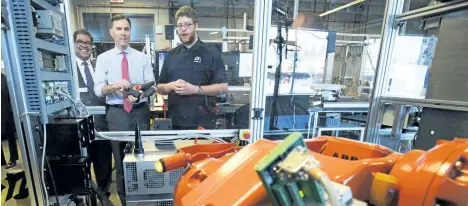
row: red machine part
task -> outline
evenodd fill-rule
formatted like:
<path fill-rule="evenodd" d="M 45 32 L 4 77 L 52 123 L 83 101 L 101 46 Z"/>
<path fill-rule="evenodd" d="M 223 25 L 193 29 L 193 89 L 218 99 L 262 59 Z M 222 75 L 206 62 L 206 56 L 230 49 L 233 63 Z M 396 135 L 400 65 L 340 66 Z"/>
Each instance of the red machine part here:
<path fill-rule="evenodd" d="M 373 178 L 376 173 L 390 174 L 398 179 L 399 191 L 398 205 L 433 205 L 437 203 L 453 203 L 459 205 L 468 205 L 468 165 L 468 140 L 460 139 L 449 142 L 443 142 L 438 146 L 427 152 L 415 150 L 410 152 L 404 156 L 385 147 L 339 138 L 322 136 L 305 142 L 310 152 L 320 163 L 320 168 L 328 174 L 330 180 L 347 185 L 352 189 L 354 198 L 364 201 L 369 200 Z M 247 146 L 240 150 L 232 145 L 221 144 L 205 145 L 197 145 L 181 149 L 180 154 L 162 160 L 167 164 L 174 168 L 192 163 L 189 169 L 181 178 L 176 187 L 174 199 L 176 205 L 269 205 L 269 201 L 263 186 L 254 169 L 254 165 L 278 144 L 276 142 L 265 140 L 260 140 L 255 143 Z"/>
<path fill-rule="evenodd" d="M 432 206 L 437 204 L 442 205 L 468 205 L 468 139 L 456 139 L 453 141 L 442 141 L 434 148 L 427 152 L 419 150 L 414 150 L 407 153 L 393 168 L 390 174 L 398 179 L 399 192 L 398 205 L 413 205 Z"/>
<path fill-rule="evenodd" d="M 248 146 L 236 153 L 228 154 L 218 159 L 211 157 L 190 165 L 190 169 L 182 176 L 177 185 L 174 196 L 174 201 L 175 205 L 257 205 L 267 203 L 267 195 L 260 180 L 253 169 L 258 160 L 269 153 L 276 143 L 264 140 L 259 140 L 260 143 L 253 147 Z"/>
<path fill-rule="evenodd" d="M 240 147 L 236 147 L 234 143 L 224 143 L 222 144 L 204 144 L 194 145 L 186 147 L 179 149 L 175 155 L 169 156 L 162 159 L 157 162 L 155 166 L 157 171 L 160 172 L 168 171 L 187 166 L 188 165 L 194 162 L 200 161 L 209 157 L 214 158 L 220 158 L 228 153 L 232 153 L 242 148 Z"/>
<path fill-rule="evenodd" d="M 320 163 L 320 168 L 329 175 L 330 180 L 349 186 L 353 192 L 353 197 L 362 201 L 367 201 L 369 198 L 373 177 L 376 172 L 384 173 L 388 173 L 396 162 L 401 158 L 402 154 L 394 152 L 388 148 L 378 145 L 370 144 L 347 139 L 321 136 L 306 143 L 311 153 Z"/>

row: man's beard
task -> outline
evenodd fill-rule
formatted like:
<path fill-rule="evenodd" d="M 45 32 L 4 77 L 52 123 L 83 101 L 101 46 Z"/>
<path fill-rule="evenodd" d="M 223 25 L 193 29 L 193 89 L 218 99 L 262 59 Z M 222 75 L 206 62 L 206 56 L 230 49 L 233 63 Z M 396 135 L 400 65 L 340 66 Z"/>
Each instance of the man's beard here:
<path fill-rule="evenodd" d="M 181 40 L 183 44 L 187 45 L 191 45 L 195 40 L 195 31 L 193 32 L 190 34 L 189 33 L 189 37 L 188 41 L 184 41 L 182 37 L 181 36 L 180 34 L 179 37 Z"/>

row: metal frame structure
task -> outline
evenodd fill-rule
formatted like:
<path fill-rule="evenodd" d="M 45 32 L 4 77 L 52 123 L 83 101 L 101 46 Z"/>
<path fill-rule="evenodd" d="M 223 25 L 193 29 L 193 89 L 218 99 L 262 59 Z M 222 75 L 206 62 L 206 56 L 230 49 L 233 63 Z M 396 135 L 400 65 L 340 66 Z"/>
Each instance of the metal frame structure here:
<path fill-rule="evenodd" d="M 196 137 L 216 137 L 220 138 L 231 137 L 239 137 L 239 129 L 224 129 L 222 130 L 177 130 L 155 131 L 142 131 L 140 132 L 143 142 L 152 142 L 160 140 L 168 140 L 189 138 Z M 120 131 L 118 132 L 99 132 L 99 134 L 114 138 L 119 141 L 135 141 L 135 132 L 131 131 Z"/>
<path fill-rule="evenodd" d="M 19 115 L 20 114 L 24 114 L 27 107 L 27 104 L 25 96 L 25 87 L 19 87 L 15 90 L 11 89 L 9 90 L 12 108 L 14 114 L 15 128 L 17 132 L 18 140 L 19 144 L 25 146 L 21 151 L 22 158 L 26 160 L 26 158 L 31 159 L 30 161 L 24 161 L 23 166 L 25 173 L 27 186 L 29 193 L 31 205 L 38 205 L 43 202 L 43 190 L 39 188 L 36 192 L 35 185 L 40 185 L 39 168 L 36 166 L 39 165 L 39 161 L 36 147 L 30 147 L 35 144 L 33 140 L 34 134 L 34 130 L 31 125 L 39 126 L 37 123 L 37 118 L 35 117 L 33 122 L 31 118 L 29 118 Z M 2 60 L 4 61 L 8 86 L 10 88 L 15 88 L 16 85 L 22 85 L 23 81 L 20 77 L 17 69 L 19 66 L 15 60 L 17 57 L 15 52 L 10 53 L 6 52 L 2 52 Z M 15 51 L 17 50 L 17 46 L 11 42 L 14 37 L 11 33 L 7 33 L 3 27 L 1 36 L 2 42 L 2 51 L 7 51 L 7 49 Z M 22 130 L 22 125 L 25 125 L 24 130 Z"/>
<path fill-rule="evenodd" d="M 250 117 L 249 123 L 251 131 L 251 136 L 250 143 L 253 143 L 263 137 L 264 123 L 264 111 L 266 98 L 266 94 L 264 87 L 266 77 L 267 61 L 266 63 L 267 50 L 269 43 L 269 39 L 267 37 L 271 22 L 272 0 L 259 0 L 255 1 L 254 24 L 255 31 L 254 34 L 254 42 L 253 67 L 252 76 L 251 100 Z"/>
<path fill-rule="evenodd" d="M 388 78 L 390 70 L 390 62 L 392 58 L 392 54 L 394 42 L 398 34 L 398 30 L 395 26 L 395 17 L 403 12 L 404 0 L 395 0 L 393 1 L 387 1 L 383 20 L 382 33 L 382 39 L 380 47 L 379 56 L 377 63 L 377 67 L 371 100 L 370 110 L 366 127 L 366 142 L 377 143 L 379 129 L 381 128 L 381 120 L 383 115 L 382 106 L 380 100 L 381 96 L 385 94 L 386 85 L 388 85 L 389 78 Z"/>
<path fill-rule="evenodd" d="M 64 101 L 53 104 L 46 105 L 45 100 L 45 96 L 42 85 L 43 81 L 69 81 L 68 89 L 73 99 L 76 95 L 76 90 L 72 89 L 75 82 L 73 78 L 73 71 L 70 59 L 71 55 L 69 44 L 73 42 L 68 38 L 71 32 L 67 19 L 68 17 L 65 11 L 68 1 L 65 0 L 65 6 L 53 6 L 45 0 L 14 0 L 8 2 L 6 6 L 8 13 L 8 19 L 5 19 L 8 26 L 2 26 L 2 58 L 5 63 L 7 79 L 11 98 L 16 130 L 19 142 L 22 147 L 21 151 L 23 163 L 31 205 L 45 205 L 46 201 L 44 188 L 42 186 L 41 178 L 43 174 L 39 166 L 43 164 L 40 157 L 42 153 L 44 145 L 42 144 L 44 125 L 49 122 L 50 115 L 71 106 L 70 101 Z M 63 22 L 63 38 L 64 45 L 55 44 L 35 37 L 35 29 L 33 23 L 31 6 L 53 12 L 59 16 Z M 63 73 L 42 71 L 38 59 L 38 49 L 44 50 L 58 54 L 67 55 L 65 61 L 68 72 Z"/>
<path fill-rule="evenodd" d="M 51 11 L 57 14 L 65 22 L 67 17 L 64 12 L 64 8 L 55 7 L 43 0 L 37 0 L 29 1 L 18 0 L 16 1 L 11 1 L 8 6 L 9 12 L 9 21 L 12 26 L 7 32 L 12 34 L 9 44 L 17 46 L 15 55 L 19 54 L 16 59 L 19 72 L 18 78 L 22 79 L 21 85 L 16 85 L 25 87 L 25 97 L 27 104 L 26 112 L 35 112 L 40 113 L 42 123 L 48 123 L 51 114 L 71 106 L 71 102 L 63 101 L 53 104 L 46 105 L 44 92 L 42 92 L 42 81 L 70 81 L 69 88 L 72 97 L 76 96 L 75 91 L 72 89 L 73 85 L 73 73 L 70 58 L 71 54 L 69 46 L 68 30 L 64 32 L 64 45 L 55 44 L 35 37 L 35 33 L 31 12 L 29 12 L 32 5 L 31 2 L 45 10 Z M 69 72 L 54 72 L 42 71 L 40 65 L 39 61 L 37 61 L 38 49 L 68 56 L 67 68 Z M 69 28 L 63 28 L 64 30 Z"/>
<path fill-rule="evenodd" d="M 40 177 L 42 173 L 37 166 L 41 164 L 39 157 L 41 149 L 40 140 L 41 124 L 47 123 L 49 114 L 72 105 L 65 103 L 53 107 L 42 105 L 40 109 L 32 109 L 29 94 L 36 91 L 38 101 L 42 101 L 43 95 L 37 91 L 41 88 L 38 82 L 42 82 L 43 72 L 36 70 L 38 64 L 34 60 L 37 48 L 52 49 L 56 52 L 71 55 L 70 48 L 63 48 L 33 37 L 29 37 L 30 33 L 34 35 L 30 9 L 30 0 L 14 0 L 8 5 L 8 9 L 11 14 L 8 21 L 13 27 L 2 29 L 2 49 L 7 52 L 2 53 L 6 68 L 9 87 L 18 89 L 10 91 L 13 103 L 14 116 L 19 137 L 20 144 L 26 148 L 21 150 L 25 162 L 24 166 L 31 201 L 31 205 L 44 205 L 44 191 L 41 185 Z M 272 1 L 268 0 L 255 1 L 254 36 L 254 48 L 253 65 L 255 69 L 252 73 L 251 102 L 250 115 L 251 143 L 263 138 L 264 132 L 264 111 L 266 99 L 264 88 L 266 77 L 266 63 L 267 49 L 269 44 L 268 33 L 271 25 Z M 397 34 L 397 19 L 403 8 L 403 0 L 388 1 L 384 20 L 385 24 L 382 33 L 383 38 L 378 63 L 378 70 L 374 88 L 374 93 L 366 133 L 372 141 L 380 128 L 378 114 L 382 114 L 379 106 L 387 101 L 405 103 L 402 99 L 394 99 L 384 98 L 384 86 L 388 82 L 389 64 L 394 40 Z M 165 139 L 186 138 L 199 136 L 234 137 L 239 136 L 239 130 L 207 130 L 199 131 L 195 130 L 177 131 L 141 131 L 143 141 L 152 141 Z M 30 67 L 39 78 L 33 80 L 37 89 L 30 92 L 29 79 L 25 77 L 21 52 L 25 49 L 25 45 L 20 43 L 16 34 L 25 35 L 22 40 L 30 45 L 31 56 L 28 56 Z M 51 6 L 46 0 L 31 0 L 36 4 L 41 6 L 45 9 L 60 11 L 62 17 L 68 22 L 67 35 L 71 35 L 70 20 L 67 14 L 69 10 L 69 1 L 65 0 L 61 11 L 56 7 Z M 444 101 L 439 103 L 419 102 L 419 104 L 426 106 L 431 103 L 435 107 L 447 106 L 455 110 L 467 111 L 468 107 L 466 103 Z M 117 138 L 121 141 L 134 141 L 134 132 L 104 132 L 101 134 Z M 31 112 L 40 112 L 41 118 L 28 117 Z M 20 6 L 21 14 L 15 14 L 15 6 Z M 25 25 L 26 31 L 16 31 Z M 404 99 L 408 104 L 416 102 Z M 73 81 L 71 77 L 63 76 L 62 77 Z M 67 38 L 68 44 L 73 44 L 71 40 Z M 450 4 L 454 8 L 460 9 L 460 7 Z M 460 5 L 464 5 L 463 1 L 458 1 Z M 101 112 L 97 107 L 92 109 Z M 73 64 L 68 68 L 72 71 Z M 72 95 L 77 96 L 74 91 Z M 59 78 L 56 74 L 55 79 Z"/>
<path fill-rule="evenodd" d="M 367 113 L 369 107 L 368 103 L 326 103 L 331 106 L 327 106 L 316 108 L 312 108 L 308 109 L 309 114 L 309 118 L 308 122 L 309 126 L 307 132 L 308 139 L 310 134 L 312 138 L 320 135 L 322 131 L 340 131 L 357 130 L 361 131 L 360 134 L 360 141 L 363 141 L 364 137 L 364 127 L 358 126 L 343 125 L 339 126 L 323 127 L 318 126 L 319 118 L 319 113 Z"/>
<path fill-rule="evenodd" d="M 386 96 L 386 85 L 388 85 L 390 69 L 390 61 L 392 57 L 394 41 L 400 29 L 404 24 L 408 20 L 420 19 L 442 15 L 466 9 L 468 9 L 468 2 L 465 0 L 452 1 L 422 8 L 411 11 L 403 12 L 404 4 L 404 0 L 395 0 L 393 1 L 387 1 L 382 32 L 382 39 L 377 66 L 377 72 L 373 92 L 370 111 L 366 127 L 366 141 L 372 143 L 379 143 L 379 134 L 382 123 L 383 113 L 383 109 L 386 104 L 393 104 L 396 109 L 396 113 L 394 123 L 391 134 L 394 139 L 398 141 L 402 140 L 401 129 L 400 124 L 406 113 L 407 106 L 418 106 L 448 110 L 463 111 L 468 111 L 468 102 L 451 101 L 432 99 L 422 99 L 404 98 L 390 97 Z"/>
<path fill-rule="evenodd" d="M 349 125 L 350 126 L 336 127 L 318 127 L 317 136 L 321 136 L 323 131 L 332 131 L 337 133 L 335 134 L 333 135 L 335 136 L 339 136 L 338 132 L 341 131 L 359 131 L 360 133 L 359 137 L 359 141 L 364 141 L 364 135 L 365 127 L 356 127 Z"/>

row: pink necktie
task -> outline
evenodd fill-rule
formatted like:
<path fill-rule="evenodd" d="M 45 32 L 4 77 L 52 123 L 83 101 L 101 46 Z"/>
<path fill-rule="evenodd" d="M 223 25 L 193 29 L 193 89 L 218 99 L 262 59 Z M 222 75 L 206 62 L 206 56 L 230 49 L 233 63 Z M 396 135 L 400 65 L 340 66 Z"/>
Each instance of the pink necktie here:
<path fill-rule="evenodd" d="M 123 55 L 122 64 L 122 79 L 124 79 L 130 82 L 129 75 L 128 66 L 128 62 L 125 51 L 120 53 Z M 129 114 L 132 109 L 132 103 L 127 99 L 128 95 L 128 94 L 125 90 L 123 93 L 124 105 L 124 110 L 128 112 Z"/>

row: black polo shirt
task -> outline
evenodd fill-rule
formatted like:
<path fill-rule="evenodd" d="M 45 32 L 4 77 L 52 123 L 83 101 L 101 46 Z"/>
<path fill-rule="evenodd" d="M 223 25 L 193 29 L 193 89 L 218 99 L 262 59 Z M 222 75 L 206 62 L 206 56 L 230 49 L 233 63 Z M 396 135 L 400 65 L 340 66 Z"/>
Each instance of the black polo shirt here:
<path fill-rule="evenodd" d="M 227 83 L 227 79 L 225 71 L 225 65 L 222 59 L 221 54 L 216 48 L 207 45 L 199 40 L 189 49 L 183 45 L 180 45 L 169 52 L 165 58 L 163 66 L 160 75 L 158 83 L 169 83 L 181 79 L 194 85 L 199 86 L 223 83 Z M 189 127 L 194 129 L 198 126 L 203 126 L 207 128 L 214 128 L 214 118 L 216 114 L 216 96 L 192 95 L 179 95 L 174 92 L 168 95 L 169 109 L 169 116 L 172 118 L 174 126 Z"/>

